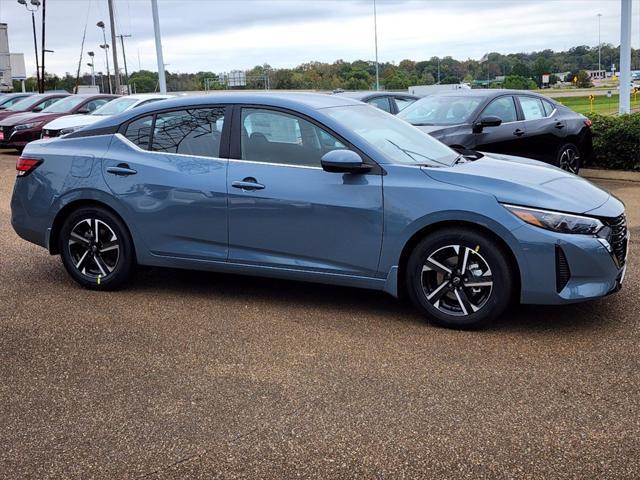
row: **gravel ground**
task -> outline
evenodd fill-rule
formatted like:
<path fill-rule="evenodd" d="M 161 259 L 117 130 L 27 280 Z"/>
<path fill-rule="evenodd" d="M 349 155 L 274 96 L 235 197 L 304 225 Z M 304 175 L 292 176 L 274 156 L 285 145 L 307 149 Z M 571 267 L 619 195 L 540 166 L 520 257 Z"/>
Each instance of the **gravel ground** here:
<path fill-rule="evenodd" d="M 79 289 L 67 276 L 58 258 L 18 238 L 10 226 L 9 207 L 16 155 L 7 153 L 0 157 L 0 478 L 138 478 L 453 478 L 608 478 L 640 478 L 639 270 L 637 256 L 631 260 L 625 287 L 618 294 L 590 303 L 559 307 L 515 307 L 492 328 L 481 332 L 448 331 L 424 323 L 409 306 L 378 292 L 227 275 L 151 269 L 142 271 L 128 291 L 100 294 Z M 601 184 L 626 201 L 636 250 L 640 236 L 640 183 L 602 180 Z"/>

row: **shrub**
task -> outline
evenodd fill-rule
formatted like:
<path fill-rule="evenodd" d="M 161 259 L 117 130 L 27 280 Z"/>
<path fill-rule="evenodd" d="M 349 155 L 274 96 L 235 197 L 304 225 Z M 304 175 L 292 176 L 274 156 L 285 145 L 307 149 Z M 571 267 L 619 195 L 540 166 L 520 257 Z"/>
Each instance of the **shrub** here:
<path fill-rule="evenodd" d="M 514 75 L 509 75 L 511 76 L 506 76 L 503 83 L 503 87 L 507 89 L 511 89 L 524 90 L 533 89 L 537 88 L 537 84 L 532 80 L 528 78 L 522 76 Z"/>
<path fill-rule="evenodd" d="M 593 115 L 589 118 L 593 121 L 593 136 L 594 157 L 592 163 L 596 166 L 604 168 L 632 170 L 640 171 L 640 112 L 618 116 Z"/>

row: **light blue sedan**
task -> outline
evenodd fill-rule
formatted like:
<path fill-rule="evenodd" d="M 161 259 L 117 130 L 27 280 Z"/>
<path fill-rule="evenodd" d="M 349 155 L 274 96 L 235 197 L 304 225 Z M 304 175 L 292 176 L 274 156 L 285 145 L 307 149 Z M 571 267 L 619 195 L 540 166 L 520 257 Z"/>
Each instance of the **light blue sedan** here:
<path fill-rule="evenodd" d="M 397 297 L 405 292 L 425 316 L 441 325 L 459 328 L 479 327 L 503 312 L 511 300 L 537 304 L 559 304 L 601 297 L 619 289 L 624 277 L 628 240 L 623 204 L 608 193 L 574 175 L 532 160 L 482 155 L 464 157 L 414 127 L 376 108 L 339 96 L 303 94 L 221 94 L 162 101 L 115 116 L 61 138 L 30 143 L 17 163 L 18 174 L 11 205 L 13 227 L 20 236 L 61 256 L 68 273 L 84 287 L 103 291 L 123 287 L 136 265 L 199 269 L 321 282 L 381 290 Z"/>

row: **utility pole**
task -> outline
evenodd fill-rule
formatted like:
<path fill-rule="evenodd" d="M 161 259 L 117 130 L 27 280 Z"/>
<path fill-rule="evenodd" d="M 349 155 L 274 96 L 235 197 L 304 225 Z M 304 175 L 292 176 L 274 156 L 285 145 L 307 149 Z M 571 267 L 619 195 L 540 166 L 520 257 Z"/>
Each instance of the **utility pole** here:
<path fill-rule="evenodd" d="M 125 75 L 125 85 L 127 85 L 127 94 L 130 94 L 128 85 L 129 81 L 129 77 L 128 73 L 126 57 L 124 41 L 124 38 L 130 38 L 131 36 L 130 34 L 124 35 L 125 34 L 121 34 L 117 36 L 120 38 L 121 42 L 123 58 L 124 63 Z"/>
<path fill-rule="evenodd" d="M 621 0 L 621 30 L 620 53 L 620 77 L 619 114 L 625 114 L 630 113 L 630 99 L 631 67 L 631 34 L 632 12 L 632 4 L 631 0 Z"/>
<path fill-rule="evenodd" d="M 113 59 L 114 70 L 115 74 L 114 76 L 115 94 L 121 94 L 120 80 L 117 55 L 116 38 L 115 24 L 113 4 L 113 0 L 108 0 L 108 5 L 110 21 L 111 39 L 111 43 Z"/>
<path fill-rule="evenodd" d="M 109 46 L 106 41 L 105 25 L 103 21 L 100 21 L 95 25 L 102 29 L 103 37 L 103 44 L 99 47 L 104 49 L 106 62 L 107 77 L 109 89 L 109 94 L 113 93 L 112 89 L 110 73 L 109 66 L 109 59 L 108 50 Z M 104 88 L 103 91 L 104 94 Z M 102 78 L 101 81 L 102 83 Z"/>
<path fill-rule="evenodd" d="M 599 73 L 602 70 L 601 65 L 601 19 L 602 15 L 603 14 L 599 13 L 597 14 L 598 20 L 598 69 Z"/>
<path fill-rule="evenodd" d="M 45 51 L 46 53 L 45 44 L 45 27 L 46 5 L 46 0 L 42 0 L 42 39 L 41 37 L 42 45 L 42 58 L 41 69 L 42 69 L 40 81 L 41 81 L 40 93 L 44 93 L 45 87 Z"/>
<path fill-rule="evenodd" d="M 153 18 L 155 38 L 156 49 L 158 69 L 158 74 L 160 93 L 166 95 L 167 91 L 165 73 L 165 66 L 163 56 L 158 11 L 157 0 L 151 0 Z"/>
<path fill-rule="evenodd" d="M 88 56 L 91 58 L 91 62 L 86 64 L 91 67 L 91 81 L 92 81 L 91 85 L 94 86 L 96 85 L 95 78 L 95 76 L 94 55 L 95 55 L 93 51 L 89 51 L 88 53 L 87 51 Z"/>
<path fill-rule="evenodd" d="M 376 0 L 373 0 L 374 14 L 374 28 L 375 50 L 375 63 L 376 85 L 376 91 L 380 91 L 379 76 L 378 50 L 377 29 L 377 17 Z"/>
<path fill-rule="evenodd" d="M 38 49 L 36 31 L 35 17 L 35 13 L 38 9 L 40 5 L 40 0 L 31 0 L 30 4 L 33 6 L 30 8 L 26 0 L 18 0 L 18 3 L 24 5 L 27 10 L 31 13 L 32 24 L 34 45 L 35 55 L 37 88 L 39 93 L 43 93 L 40 90 L 41 86 L 40 79 L 40 67 L 38 57 Z M 24 80 L 23 82 L 23 88 L 24 86 Z"/>

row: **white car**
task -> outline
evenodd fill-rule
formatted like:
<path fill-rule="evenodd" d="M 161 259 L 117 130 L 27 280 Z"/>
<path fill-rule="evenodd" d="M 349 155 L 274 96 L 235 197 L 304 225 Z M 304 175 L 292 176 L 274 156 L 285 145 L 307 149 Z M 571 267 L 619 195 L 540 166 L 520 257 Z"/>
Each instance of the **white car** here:
<path fill-rule="evenodd" d="M 56 119 L 46 124 L 43 128 L 41 138 L 45 139 L 65 135 L 86 126 L 94 123 L 108 116 L 115 115 L 152 102 L 175 97 L 172 95 L 150 94 L 137 94 L 121 97 L 113 100 L 88 115 L 82 114 L 64 116 Z"/>

